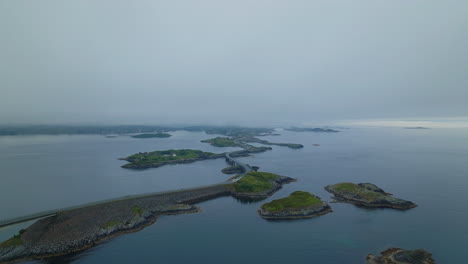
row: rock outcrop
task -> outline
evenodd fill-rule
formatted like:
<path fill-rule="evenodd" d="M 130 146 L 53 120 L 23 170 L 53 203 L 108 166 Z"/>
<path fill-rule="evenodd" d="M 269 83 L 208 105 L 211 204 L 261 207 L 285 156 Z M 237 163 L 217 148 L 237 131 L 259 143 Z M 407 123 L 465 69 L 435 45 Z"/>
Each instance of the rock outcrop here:
<path fill-rule="evenodd" d="M 406 250 L 399 248 L 391 248 L 381 252 L 382 256 L 375 256 L 371 254 L 367 256 L 367 264 L 433 264 L 435 263 L 432 257 L 432 254 L 422 249 L 412 250 Z"/>
<path fill-rule="evenodd" d="M 409 201 L 404 200 L 396 198 L 387 193 L 375 185 L 367 183 L 356 184 L 352 183 L 337 183 L 339 184 L 329 185 L 325 187 L 325 191 L 326 190 L 334 195 L 333 199 L 338 202 L 343 202 L 355 204 L 359 206 L 367 207 L 384 208 L 390 208 L 404 210 L 416 207 L 417 205 Z"/>

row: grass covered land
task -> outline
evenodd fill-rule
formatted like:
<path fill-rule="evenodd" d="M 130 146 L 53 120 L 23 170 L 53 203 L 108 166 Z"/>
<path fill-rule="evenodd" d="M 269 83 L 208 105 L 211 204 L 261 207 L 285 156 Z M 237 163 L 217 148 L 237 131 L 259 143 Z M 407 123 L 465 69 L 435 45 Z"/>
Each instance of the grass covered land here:
<path fill-rule="evenodd" d="M 372 191 L 368 189 L 357 184 L 351 183 L 345 182 L 347 183 L 339 183 L 334 185 L 334 189 L 339 192 L 346 194 L 358 195 L 359 196 L 367 200 L 375 200 L 385 198 L 386 195 L 383 194 L 378 192 Z"/>
<path fill-rule="evenodd" d="M 346 182 L 340 183 L 326 186 L 325 189 L 326 190 L 334 195 L 334 199 L 341 202 L 347 202 L 355 204 L 366 207 L 391 208 L 397 209 L 404 210 L 416 207 L 417 205 L 409 201 L 404 200 L 391 196 L 391 194 L 387 193 L 375 185 L 368 183 L 363 183 L 357 184 Z"/>
<path fill-rule="evenodd" d="M 233 184 L 235 191 L 239 193 L 254 193 L 266 191 L 273 188 L 273 182 L 281 177 L 276 174 L 265 172 L 249 172 L 249 173 Z"/>
<path fill-rule="evenodd" d="M 322 204 L 323 202 L 315 196 L 307 192 L 301 191 L 296 191 L 289 196 L 285 198 L 274 200 L 272 202 L 263 204 L 261 208 L 270 212 L 278 212 L 287 209 L 299 209 Z"/>
<path fill-rule="evenodd" d="M 115 226 L 119 225 L 120 223 L 121 222 L 117 221 L 113 220 L 115 221 L 109 221 L 105 223 L 102 227 L 102 228 L 107 229 L 113 228 Z"/>
<path fill-rule="evenodd" d="M 224 155 L 222 154 L 217 154 L 209 152 L 205 152 L 198 150 L 187 149 L 183 149 L 177 150 L 172 149 L 170 150 L 158 151 L 138 153 L 122 159 L 130 162 L 121 167 L 128 168 L 140 168 L 157 167 L 164 164 L 170 163 L 174 163 L 174 164 L 178 162 L 182 163 L 185 161 L 191 161 L 214 158 L 219 157 Z"/>
<path fill-rule="evenodd" d="M 153 133 L 149 134 L 143 134 L 133 135 L 132 138 L 166 138 L 171 137 L 171 135 L 167 133 Z"/>
<path fill-rule="evenodd" d="M 21 238 L 21 234 L 23 230 L 21 230 L 20 233 L 5 241 L 1 243 L 0 244 L 0 248 L 3 248 L 14 247 L 22 245 L 24 243 L 22 239 Z"/>
<path fill-rule="evenodd" d="M 203 140 L 200 142 L 207 143 L 208 143 L 213 146 L 218 147 L 237 147 L 238 145 L 234 139 L 227 137 L 217 137 L 211 139 Z"/>

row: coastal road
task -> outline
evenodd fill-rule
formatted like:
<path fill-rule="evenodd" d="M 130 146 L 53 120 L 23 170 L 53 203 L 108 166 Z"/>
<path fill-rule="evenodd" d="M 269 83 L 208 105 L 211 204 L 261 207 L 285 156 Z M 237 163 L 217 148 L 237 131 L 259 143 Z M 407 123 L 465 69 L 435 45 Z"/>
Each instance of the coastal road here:
<path fill-rule="evenodd" d="M 236 164 L 242 166 L 244 170 L 244 172 L 235 176 L 231 181 L 232 183 L 236 182 L 246 175 L 248 173 L 254 170 L 253 169 L 250 165 L 241 162 L 231 157 L 230 154 L 233 152 L 230 152 L 225 154 L 227 160 L 228 160 L 235 163 Z"/>
<path fill-rule="evenodd" d="M 0 228 L 20 223 L 38 219 L 55 215 L 60 212 L 92 206 L 113 202 L 132 199 L 142 198 L 157 195 L 161 195 L 179 192 L 189 191 L 209 187 L 226 184 L 227 183 L 232 183 L 236 182 L 243 177 L 249 172 L 254 171 L 250 165 L 240 162 L 234 158 L 229 155 L 233 152 L 224 153 L 227 160 L 243 167 L 244 171 L 226 182 L 192 188 L 181 189 L 177 190 L 158 192 L 148 193 L 136 195 L 129 195 L 95 202 L 83 204 L 75 206 L 66 207 L 57 209 L 44 211 L 32 214 L 5 220 L 0 220 Z"/>

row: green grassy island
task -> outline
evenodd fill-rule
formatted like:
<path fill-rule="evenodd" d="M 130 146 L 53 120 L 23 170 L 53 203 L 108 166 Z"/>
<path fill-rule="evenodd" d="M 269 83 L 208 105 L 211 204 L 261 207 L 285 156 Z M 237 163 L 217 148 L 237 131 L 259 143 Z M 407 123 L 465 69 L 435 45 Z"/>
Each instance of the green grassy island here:
<path fill-rule="evenodd" d="M 280 189 L 283 184 L 288 183 L 295 181 L 295 179 L 288 177 L 266 172 L 250 172 L 236 182 L 232 184 L 232 189 L 233 195 L 237 197 L 258 198 L 264 198 L 269 196 L 273 193 Z"/>
<path fill-rule="evenodd" d="M 227 137 L 217 137 L 211 139 L 203 140 L 200 142 L 207 143 L 208 143 L 213 146 L 218 147 L 238 147 L 239 145 L 234 139 Z"/>
<path fill-rule="evenodd" d="M 285 198 L 274 200 L 271 202 L 263 204 L 258 211 L 262 218 L 271 219 L 289 219 L 308 218 L 328 213 L 332 211 L 330 207 L 327 203 L 320 200 L 320 198 L 308 192 L 300 191 L 296 191 L 289 196 Z"/>
<path fill-rule="evenodd" d="M 224 157 L 224 154 L 217 154 L 209 152 L 205 152 L 198 150 L 187 149 L 183 149 L 175 150 L 172 149 L 170 150 L 147 152 L 142 152 L 120 159 L 130 162 L 122 166 L 124 168 L 142 169 L 159 167 L 164 165 L 186 163 L 209 159 L 214 159 Z"/>
<path fill-rule="evenodd" d="M 147 138 L 166 138 L 171 137 L 171 135 L 167 133 L 147 133 L 149 134 L 144 133 L 146 134 L 141 134 L 130 136 L 133 138 L 138 138 L 142 139 Z"/>
<path fill-rule="evenodd" d="M 374 184 L 366 183 L 355 184 L 353 183 L 345 182 L 326 186 L 324 189 L 333 194 L 336 201 L 357 204 L 355 205 L 366 207 L 391 208 L 403 210 L 412 208 L 418 206 L 411 202 L 396 198 L 385 192 Z"/>

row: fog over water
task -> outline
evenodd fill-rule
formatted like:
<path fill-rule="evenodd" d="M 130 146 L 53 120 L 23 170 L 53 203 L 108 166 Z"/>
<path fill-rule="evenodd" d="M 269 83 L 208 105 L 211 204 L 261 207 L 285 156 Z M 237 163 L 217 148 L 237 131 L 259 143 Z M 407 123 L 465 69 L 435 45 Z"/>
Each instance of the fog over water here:
<path fill-rule="evenodd" d="M 211 0 L 189 1 L 118 1 L 114 0 L 52 1 L 5 0 L 0 2 L 0 123 L 159 123 L 274 124 L 292 124 L 354 119 L 438 118 L 468 116 L 468 78 L 466 74 L 468 66 L 468 24 L 466 19 L 467 1 L 404 0 L 280 1 L 227 1 Z"/>

